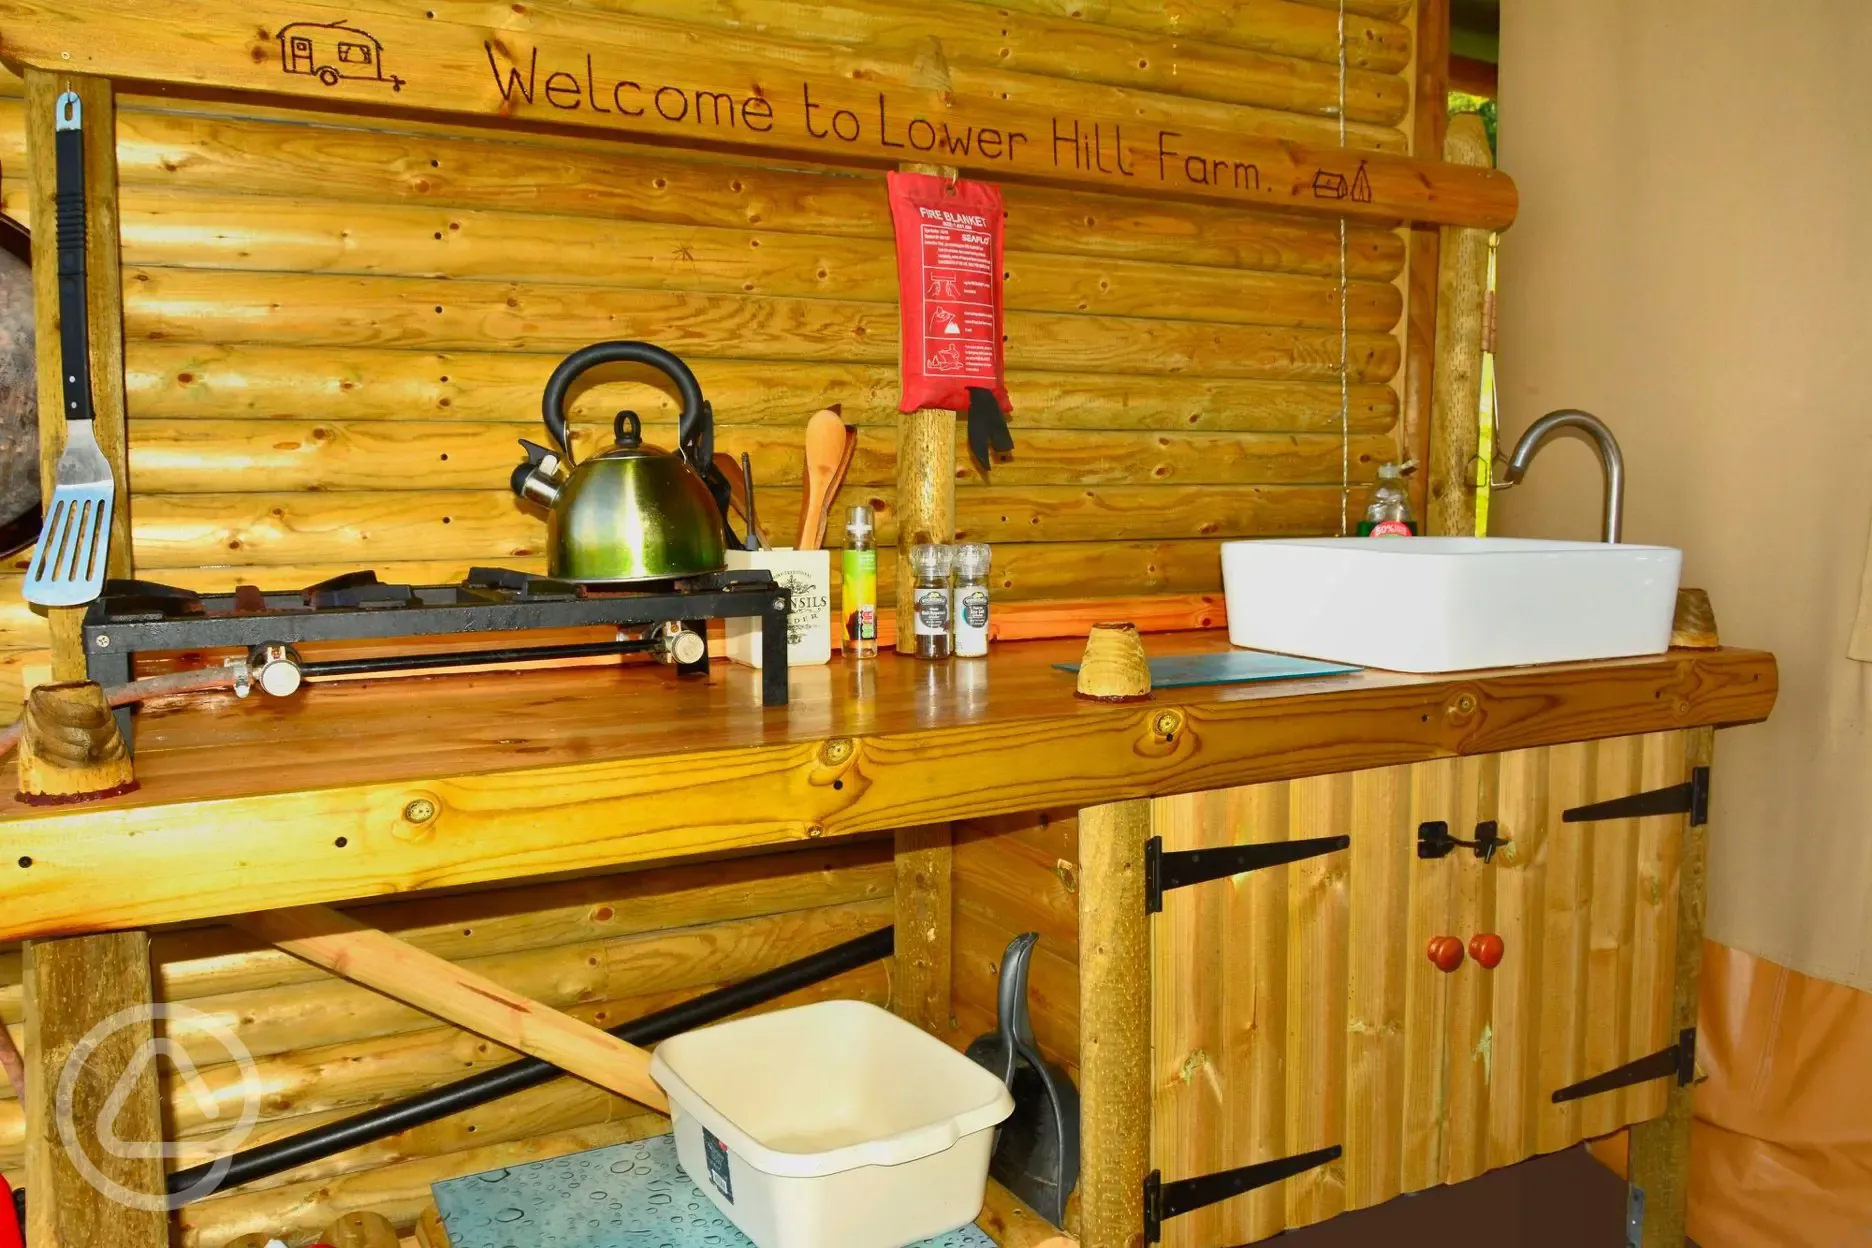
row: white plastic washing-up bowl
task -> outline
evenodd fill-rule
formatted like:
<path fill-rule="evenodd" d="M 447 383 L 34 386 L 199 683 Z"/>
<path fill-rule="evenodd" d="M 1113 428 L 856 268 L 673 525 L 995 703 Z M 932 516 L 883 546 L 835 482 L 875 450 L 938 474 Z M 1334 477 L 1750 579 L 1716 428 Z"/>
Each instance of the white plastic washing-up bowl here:
<path fill-rule="evenodd" d="M 726 1023 L 673 1037 L 656 1047 L 650 1073 L 669 1095 L 679 1160 L 686 1173 L 759 1248 L 899 1248 L 967 1224 L 981 1211 L 995 1127 L 1013 1111 L 1013 1100 L 1000 1080 L 934 1037 L 878 1007 L 859 1001 L 827 1001 Z"/>

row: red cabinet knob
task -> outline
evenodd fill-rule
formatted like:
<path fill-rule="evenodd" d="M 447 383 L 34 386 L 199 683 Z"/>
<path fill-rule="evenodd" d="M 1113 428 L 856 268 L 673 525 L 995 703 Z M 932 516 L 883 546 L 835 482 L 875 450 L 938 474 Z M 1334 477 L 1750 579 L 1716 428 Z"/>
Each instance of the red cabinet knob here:
<path fill-rule="evenodd" d="M 1429 941 L 1427 952 L 1430 961 L 1441 971 L 1448 973 L 1453 972 L 1460 967 L 1464 959 L 1464 950 L 1461 940 L 1452 936 L 1436 936 Z"/>
<path fill-rule="evenodd" d="M 1483 933 L 1473 936 L 1468 947 L 1469 954 L 1482 968 L 1490 970 L 1494 969 L 1500 964 L 1505 952 L 1505 946 L 1501 936 L 1491 933 Z"/>

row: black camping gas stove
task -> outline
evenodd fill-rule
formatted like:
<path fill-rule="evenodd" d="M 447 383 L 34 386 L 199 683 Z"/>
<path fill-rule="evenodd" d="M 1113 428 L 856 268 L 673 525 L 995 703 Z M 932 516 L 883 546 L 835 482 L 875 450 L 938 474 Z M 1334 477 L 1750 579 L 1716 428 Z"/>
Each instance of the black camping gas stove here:
<path fill-rule="evenodd" d="M 106 687 L 129 682 L 138 653 L 246 647 L 249 656 L 235 677 L 237 691 L 291 695 L 306 677 L 371 674 L 635 653 L 650 653 L 688 675 L 708 672 L 707 624 L 710 620 L 759 618 L 762 628 L 762 701 L 770 707 L 788 702 L 787 631 L 790 593 L 763 570 L 735 570 L 652 584 L 609 586 L 569 582 L 498 568 L 474 568 L 460 584 L 429 586 L 384 583 L 372 571 L 353 572 L 298 591 L 266 592 L 247 585 L 227 594 L 206 594 L 140 580 L 110 580 L 87 611 L 83 631 L 90 679 Z M 491 648 L 322 660 L 303 660 L 294 647 L 307 642 L 439 637 L 613 625 L 618 639 L 591 643 Z M 117 712 L 126 742 L 131 739 L 127 708 Z"/>

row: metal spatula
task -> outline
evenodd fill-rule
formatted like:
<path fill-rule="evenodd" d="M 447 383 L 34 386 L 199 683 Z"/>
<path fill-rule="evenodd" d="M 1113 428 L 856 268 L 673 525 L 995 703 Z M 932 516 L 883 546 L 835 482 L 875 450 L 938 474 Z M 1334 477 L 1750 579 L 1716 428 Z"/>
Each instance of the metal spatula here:
<path fill-rule="evenodd" d="M 48 506 L 41 539 L 22 591 L 29 602 L 52 607 L 81 605 L 98 597 L 106 571 L 115 488 L 114 476 L 95 436 L 90 375 L 86 293 L 84 163 L 81 105 L 76 93 L 62 93 L 55 106 L 57 183 L 56 208 L 61 334 L 61 353 L 67 441 L 56 467 L 55 491 Z"/>

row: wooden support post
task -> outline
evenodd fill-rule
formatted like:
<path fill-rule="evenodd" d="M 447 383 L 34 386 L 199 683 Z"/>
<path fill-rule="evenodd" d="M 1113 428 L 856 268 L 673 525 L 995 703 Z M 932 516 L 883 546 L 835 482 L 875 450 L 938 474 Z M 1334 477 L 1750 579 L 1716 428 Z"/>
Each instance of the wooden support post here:
<path fill-rule="evenodd" d="M 952 1030 L 952 830 L 949 824 L 934 824 L 899 830 L 895 835 L 895 964 L 891 995 L 893 1012 L 944 1038 Z"/>
<path fill-rule="evenodd" d="M 400 1240 L 391 1222 L 381 1215 L 373 1212 L 352 1212 L 342 1216 L 322 1233 L 319 1241 L 331 1248 L 400 1248 Z"/>
<path fill-rule="evenodd" d="M 1488 256 L 1490 231 L 1474 229 L 1444 229 L 1441 240 L 1435 332 L 1436 368 L 1430 438 L 1427 532 L 1432 535 L 1472 535 L 1475 530 L 1475 483 Z M 1450 119 L 1444 154 L 1450 163 L 1484 166 L 1493 164 L 1485 127 L 1479 115 L 1467 114 Z"/>
<path fill-rule="evenodd" d="M 122 273 L 120 254 L 114 95 L 109 80 L 27 68 L 25 72 L 25 116 L 31 208 L 37 380 L 42 483 L 45 498 L 52 497 L 56 463 L 65 443 L 63 384 L 60 354 L 57 237 L 55 227 L 56 164 L 53 138 L 55 100 L 66 89 L 80 97 L 85 148 L 89 344 L 95 433 L 117 481 L 107 574 L 119 579 L 132 575 L 123 354 Z M 49 613 L 54 680 L 77 681 L 87 679 L 81 630 L 84 607 L 54 608 Z"/>
<path fill-rule="evenodd" d="M 1406 289 L 1407 310 L 1400 446 L 1402 457 L 1428 465 L 1435 380 L 1440 231 L 1427 225 L 1410 228 Z M 1448 85 L 1450 25 L 1449 0 L 1421 0 L 1417 7 L 1416 72 L 1411 124 L 1413 154 L 1423 159 L 1442 155 L 1448 120 Z M 1429 472 L 1424 469 L 1407 478 L 1414 514 L 1425 517 Z"/>
<path fill-rule="evenodd" d="M 918 543 L 950 543 L 954 538 L 956 459 L 956 413 L 946 409 L 925 408 L 898 416 L 896 502 L 898 514 L 898 540 L 896 550 L 896 649 L 901 655 L 915 653 L 913 577 L 908 553 Z M 912 163 L 902 166 L 904 171 L 955 179 L 959 172 L 953 167 Z"/>
<path fill-rule="evenodd" d="M 450 1240 L 438 1210 L 432 1205 L 422 1211 L 416 1227 L 415 1239 L 420 1248 L 452 1248 Z"/>
<path fill-rule="evenodd" d="M 668 1113 L 668 1100 L 649 1075 L 649 1053 L 568 1015 L 512 991 L 480 975 L 321 905 L 242 915 L 235 924 L 287 952 L 463 1028 L 544 1061 L 658 1111 Z"/>
<path fill-rule="evenodd" d="M 1628 1184 L 1644 1194 L 1642 1248 L 1681 1248 L 1685 1244 L 1694 1085 L 1670 1088 L 1663 1116 L 1631 1127 Z M 1697 1025 L 1707 886 L 1708 825 L 1696 826 L 1686 821 L 1680 871 L 1671 1036 Z M 1685 774 L 1713 764 L 1714 728 L 1704 727 L 1687 731 Z"/>
<path fill-rule="evenodd" d="M 1145 844 L 1151 832 L 1151 802 L 1132 800 L 1081 810 L 1079 817 L 1079 863 L 1080 1069 L 1082 1104 L 1079 1238 L 1086 1248 L 1135 1248 L 1143 1243 L 1143 1186 L 1148 1167 L 1150 1115 L 1152 1111 L 1150 949 L 1145 890 Z"/>
<path fill-rule="evenodd" d="M 148 1006 L 153 998 L 147 933 L 129 932 L 26 943 L 23 966 L 26 1048 L 28 1060 L 26 1167 L 30 1248 L 167 1248 L 169 1242 L 163 1162 L 155 1146 L 164 1140 L 151 1017 L 135 1013 L 80 1052 L 80 1044 L 94 1028 L 126 1010 Z M 68 1063 L 73 1066 L 68 1111 L 58 1108 Z M 68 1146 L 66 1136 L 84 1153 L 81 1162 Z M 108 1149 L 100 1140 L 101 1129 L 116 1144 Z M 148 1155 L 118 1156 L 132 1150 Z"/>

